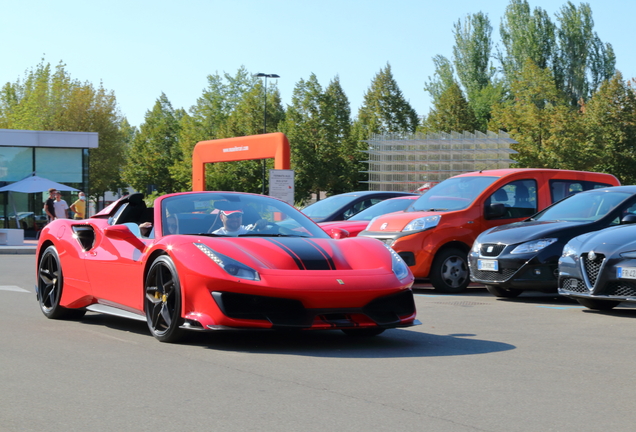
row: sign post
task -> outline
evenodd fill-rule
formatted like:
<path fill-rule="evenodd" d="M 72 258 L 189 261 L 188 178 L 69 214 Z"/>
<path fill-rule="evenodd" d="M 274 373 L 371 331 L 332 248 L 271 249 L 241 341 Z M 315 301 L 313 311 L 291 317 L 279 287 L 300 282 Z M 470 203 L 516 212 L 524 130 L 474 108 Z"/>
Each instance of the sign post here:
<path fill-rule="evenodd" d="M 278 169 L 271 169 L 269 176 L 269 196 L 271 196 L 282 200 L 293 206 L 294 204 L 294 170 Z"/>

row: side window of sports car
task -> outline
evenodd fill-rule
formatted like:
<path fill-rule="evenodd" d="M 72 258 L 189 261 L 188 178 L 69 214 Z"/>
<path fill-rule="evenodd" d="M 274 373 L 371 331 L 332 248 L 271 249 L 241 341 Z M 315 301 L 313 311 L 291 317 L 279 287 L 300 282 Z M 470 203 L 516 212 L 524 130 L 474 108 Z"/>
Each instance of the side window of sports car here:
<path fill-rule="evenodd" d="M 114 215 L 110 217 L 108 221 L 110 225 L 114 225 L 118 223 L 118 220 L 121 215 L 124 211 L 128 205 L 128 203 L 125 203 L 118 209 Z"/>

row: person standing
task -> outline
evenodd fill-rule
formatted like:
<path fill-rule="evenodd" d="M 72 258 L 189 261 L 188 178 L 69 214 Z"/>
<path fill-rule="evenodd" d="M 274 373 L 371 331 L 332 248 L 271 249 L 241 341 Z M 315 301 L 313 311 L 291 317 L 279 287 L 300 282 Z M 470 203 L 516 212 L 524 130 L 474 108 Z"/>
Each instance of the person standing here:
<path fill-rule="evenodd" d="M 69 208 L 68 204 L 63 200 L 61 198 L 61 192 L 56 191 L 54 204 L 55 210 L 55 219 L 64 219 L 68 218 L 67 212 Z"/>
<path fill-rule="evenodd" d="M 84 192 L 79 192 L 78 196 L 78 200 L 71 204 L 70 208 L 74 213 L 74 219 L 85 219 L 86 215 L 86 200 Z"/>
<path fill-rule="evenodd" d="M 47 216 L 48 222 L 50 222 L 56 218 L 55 213 L 55 205 L 54 207 L 55 198 L 57 191 L 55 188 L 51 188 L 47 191 L 49 191 L 49 197 L 46 201 L 44 207 L 45 212 Z"/>

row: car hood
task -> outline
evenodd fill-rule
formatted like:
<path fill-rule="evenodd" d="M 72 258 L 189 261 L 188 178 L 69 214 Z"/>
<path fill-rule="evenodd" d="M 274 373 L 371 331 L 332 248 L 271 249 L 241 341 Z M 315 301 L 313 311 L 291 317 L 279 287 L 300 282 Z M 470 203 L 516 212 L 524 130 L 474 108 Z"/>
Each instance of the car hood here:
<path fill-rule="evenodd" d="M 247 237 L 229 238 L 194 236 L 172 236 L 174 242 L 180 245 L 176 248 L 172 248 L 173 252 L 180 250 L 182 254 L 196 254 L 201 253 L 194 243 L 203 243 L 214 251 L 225 255 L 253 268 L 260 270 L 362 270 L 371 272 L 376 271 L 383 273 L 392 272 L 392 261 L 390 253 L 383 244 L 373 239 L 355 237 L 336 240 L 328 238 L 274 237 Z M 359 252 L 364 249 L 364 254 Z"/>
<path fill-rule="evenodd" d="M 495 227 L 488 230 L 480 235 L 478 240 L 482 243 L 493 243 L 514 244 L 537 239 L 549 237 L 555 237 L 574 236 L 585 232 L 586 227 L 592 228 L 593 224 L 589 223 L 554 221 L 524 221 Z"/>
<path fill-rule="evenodd" d="M 579 254 L 593 250 L 597 254 L 603 254 L 609 257 L 618 253 L 630 251 L 636 251 L 636 225 L 627 225 L 608 228 L 592 233 L 579 236 L 573 239 L 570 244 L 576 248 Z"/>
<path fill-rule="evenodd" d="M 378 217 L 372 220 L 368 227 L 368 231 L 387 231 L 398 232 L 402 231 L 404 227 L 414 220 L 420 218 L 437 215 L 445 215 L 453 213 L 453 211 L 441 212 L 413 211 L 405 212 L 407 211 L 401 211 L 399 212 L 386 214 Z"/>

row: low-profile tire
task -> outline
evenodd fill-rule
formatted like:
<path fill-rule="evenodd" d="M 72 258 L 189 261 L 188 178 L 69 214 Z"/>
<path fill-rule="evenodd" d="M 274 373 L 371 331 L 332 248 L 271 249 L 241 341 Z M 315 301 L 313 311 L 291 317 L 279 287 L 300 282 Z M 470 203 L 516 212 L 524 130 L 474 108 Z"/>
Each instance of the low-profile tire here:
<path fill-rule="evenodd" d="M 46 317 L 50 319 L 78 319 L 85 315 L 86 311 L 83 309 L 69 309 L 60 305 L 60 301 L 62 296 L 64 281 L 61 265 L 57 251 L 54 246 L 49 246 L 42 255 L 38 264 L 38 299 L 41 310 Z"/>
<path fill-rule="evenodd" d="M 458 248 L 448 248 L 440 252 L 433 261 L 430 271 L 430 280 L 435 290 L 444 293 L 459 293 L 464 291 L 467 287 L 470 281 L 467 259 L 467 253 Z"/>
<path fill-rule="evenodd" d="M 373 328 L 351 329 L 342 329 L 343 333 L 344 333 L 348 336 L 357 337 L 371 337 L 379 335 L 386 330 L 382 328 L 374 327 Z"/>
<path fill-rule="evenodd" d="M 596 310 L 607 311 L 612 309 L 617 306 L 622 302 L 618 301 L 608 300 L 603 300 L 584 298 L 577 298 L 576 300 L 582 305 L 590 309 Z"/>
<path fill-rule="evenodd" d="M 145 310 L 148 327 L 152 335 L 161 342 L 176 342 L 183 336 L 184 330 L 180 328 L 181 322 L 181 297 L 179 277 L 173 262 L 168 256 L 162 255 L 155 259 L 148 272 L 145 283 Z"/>
<path fill-rule="evenodd" d="M 485 285 L 486 289 L 492 294 L 498 297 L 507 298 L 515 298 L 519 296 L 523 291 L 518 289 L 506 289 L 499 287 L 491 285 Z"/>

